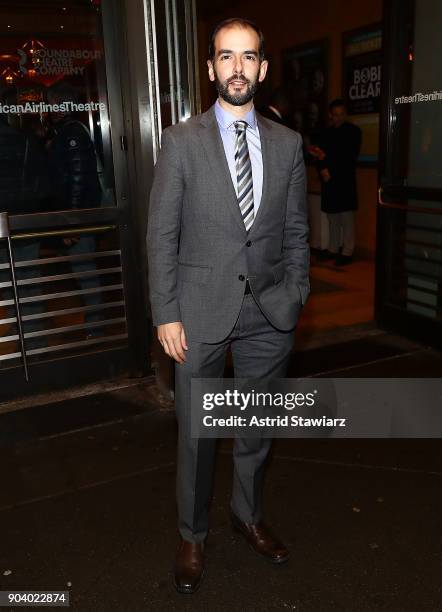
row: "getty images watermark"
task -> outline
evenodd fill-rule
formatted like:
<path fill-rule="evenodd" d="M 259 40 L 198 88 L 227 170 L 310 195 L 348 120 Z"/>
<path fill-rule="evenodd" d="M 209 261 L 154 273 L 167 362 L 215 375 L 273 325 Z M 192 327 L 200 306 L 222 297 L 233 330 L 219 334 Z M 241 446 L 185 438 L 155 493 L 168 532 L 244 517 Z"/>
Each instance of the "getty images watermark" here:
<path fill-rule="evenodd" d="M 299 427 L 346 427 L 346 418 L 334 418 L 324 415 L 320 417 L 304 417 L 297 414 L 292 414 L 289 421 L 288 414 L 265 415 L 257 414 L 261 407 L 267 407 L 270 411 L 274 408 L 282 408 L 288 413 L 299 408 L 314 407 L 317 389 L 307 393 L 297 392 L 273 392 L 255 391 L 243 392 L 236 390 L 227 389 L 223 392 L 213 393 L 204 393 L 203 398 L 203 410 L 211 411 L 215 408 L 231 407 L 238 409 L 242 413 L 248 410 L 249 414 L 245 417 L 240 415 L 231 415 L 227 417 L 221 417 L 211 414 L 203 415 L 203 426 L 208 427 L 234 425 L 238 427 L 266 427 L 271 426 L 286 427 L 290 426 Z"/>
<path fill-rule="evenodd" d="M 272 381 L 248 379 L 208 379 L 196 378 L 192 380 L 191 400 L 192 404 L 191 437 L 196 438 L 250 437 L 380 437 L 410 437 L 427 438 L 442 437 L 442 379 L 277 379 Z"/>

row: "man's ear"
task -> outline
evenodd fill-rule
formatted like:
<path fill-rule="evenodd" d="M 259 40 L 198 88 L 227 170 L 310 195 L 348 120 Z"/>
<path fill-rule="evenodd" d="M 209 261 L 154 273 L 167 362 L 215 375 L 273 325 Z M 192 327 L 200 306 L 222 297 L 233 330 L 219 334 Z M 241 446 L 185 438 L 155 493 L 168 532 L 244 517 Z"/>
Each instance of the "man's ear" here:
<path fill-rule="evenodd" d="M 208 72 L 210 81 L 215 81 L 215 75 L 212 61 L 211 60 L 207 60 Z"/>
<path fill-rule="evenodd" d="M 258 78 L 259 82 L 262 82 L 264 79 L 266 75 L 268 67 L 268 60 L 263 60 L 260 65 L 259 73 Z"/>

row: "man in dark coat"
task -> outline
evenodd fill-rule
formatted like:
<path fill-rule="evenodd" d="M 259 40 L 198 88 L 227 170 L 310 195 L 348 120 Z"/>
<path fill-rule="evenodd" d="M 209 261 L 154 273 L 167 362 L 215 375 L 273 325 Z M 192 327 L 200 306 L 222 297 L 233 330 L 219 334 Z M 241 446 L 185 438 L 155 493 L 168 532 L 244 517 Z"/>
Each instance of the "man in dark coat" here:
<path fill-rule="evenodd" d="M 97 167 L 97 155 L 89 132 L 85 125 L 69 112 L 51 111 L 51 117 L 54 134 L 48 149 L 52 183 L 55 193 L 57 210 L 83 209 L 101 207 L 102 192 Z M 48 90 L 48 103 L 59 106 L 67 102 L 77 102 L 76 92 L 67 84 L 57 83 Z"/>
<path fill-rule="evenodd" d="M 53 137 L 48 146 L 48 152 L 52 183 L 54 188 L 57 210 L 84 209 L 100 207 L 102 202 L 102 190 L 99 174 L 100 163 L 89 131 L 83 123 L 69 112 L 60 111 L 60 107 L 67 102 L 77 103 L 77 94 L 68 83 L 56 83 L 47 91 L 48 103 L 59 108 L 50 112 L 53 126 Z M 83 255 L 96 252 L 96 237 L 92 234 L 85 234 L 78 237 L 67 237 L 63 239 L 63 251 L 72 256 Z M 100 312 L 93 310 L 85 313 L 86 338 L 90 339 L 103 333 L 95 324 L 102 319 Z M 85 258 L 71 261 L 72 272 L 78 274 L 87 273 L 97 269 L 96 261 Z M 86 274 L 77 278 L 81 290 L 89 290 L 100 286 L 99 277 Z M 100 293 L 85 293 L 83 300 L 86 306 L 95 306 L 101 303 Z"/>
<path fill-rule="evenodd" d="M 8 115 L 0 114 L 0 210 L 11 215 L 20 215 L 37 213 L 46 210 L 50 189 L 46 154 L 44 148 L 35 137 L 9 124 L 7 120 Z M 25 300 L 21 307 L 21 314 L 29 318 L 24 323 L 24 333 L 36 332 L 44 329 L 43 319 L 29 317 L 44 312 L 44 302 L 40 300 L 28 302 L 25 299 L 36 295 L 34 283 L 25 284 L 20 287 L 20 300 Z M 13 250 L 15 262 L 38 260 L 40 251 L 40 241 L 35 239 L 14 240 Z M 31 265 L 16 268 L 19 282 L 40 277 L 40 269 L 38 265 Z M 26 339 L 26 350 L 41 348 L 47 343 L 42 336 Z M 14 88 L 4 93 L 3 102 L 8 105 L 17 104 L 17 93 Z M 7 260 L 5 241 L 0 242 L 0 259 L 2 263 Z M 10 270 L 0 271 L 0 283 L 10 282 Z M 2 292 L 0 299 L 8 299 L 12 297 L 11 290 L 5 288 Z M 7 307 L 7 317 L 16 317 L 15 309 Z"/>
<path fill-rule="evenodd" d="M 318 167 L 321 178 L 322 188 L 321 208 L 327 215 L 329 223 L 329 249 L 321 255 L 323 259 L 336 258 L 336 265 L 345 265 L 352 262 L 354 246 L 354 212 L 357 208 L 356 165 L 361 145 L 361 130 L 355 125 L 347 121 L 345 104 L 342 99 L 336 99 L 329 104 L 330 126 L 319 135 L 318 140 L 319 149 L 317 149 Z M 341 244 L 341 234 L 343 237 L 341 254 L 339 251 Z"/>
<path fill-rule="evenodd" d="M 43 147 L 36 139 L 8 124 L 5 116 L 0 114 L 0 201 L 1 210 L 12 215 L 28 214 L 41 212 L 42 202 L 49 197 L 49 181 L 46 155 Z"/>

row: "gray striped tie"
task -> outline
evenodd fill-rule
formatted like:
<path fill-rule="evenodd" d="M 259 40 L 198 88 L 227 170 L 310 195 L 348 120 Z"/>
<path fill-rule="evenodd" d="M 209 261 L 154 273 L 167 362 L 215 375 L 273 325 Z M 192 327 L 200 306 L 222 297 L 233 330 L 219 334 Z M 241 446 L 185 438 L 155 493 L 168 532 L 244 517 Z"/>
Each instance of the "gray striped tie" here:
<path fill-rule="evenodd" d="M 236 171 L 237 175 L 238 197 L 238 202 L 246 230 L 249 231 L 254 221 L 254 208 L 253 189 L 252 168 L 246 136 L 247 121 L 239 120 L 234 123 L 236 131 L 235 154 Z"/>

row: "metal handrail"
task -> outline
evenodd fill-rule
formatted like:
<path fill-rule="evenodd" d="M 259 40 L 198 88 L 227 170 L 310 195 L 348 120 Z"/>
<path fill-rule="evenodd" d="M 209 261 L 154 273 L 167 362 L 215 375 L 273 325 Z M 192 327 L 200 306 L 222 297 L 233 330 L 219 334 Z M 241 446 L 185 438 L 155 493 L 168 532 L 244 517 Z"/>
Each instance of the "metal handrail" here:
<path fill-rule="evenodd" d="M 16 268 L 27 267 L 41 265 L 45 265 L 64 262 L 73 262 L 92 259 L 97 259 L 109 257 L 121 256 L 121 251 L 118 249 L 114 250 L 92 252 L 75 255 L 65 255 L 52 257 L 48 257 L 31 260 L 22 260 L 15 262 Z M 0 264 L 0 270 L 9 269 L 9 264 Z"/>
<path fill-rule="evenodd" d="M 19 279 L 17 282 L 17 286 L 22 286 L 39 284 L 71 279 L 77 279 L 90 278 L 95 276 L 112 275 L 122 272 L 122 266 L 107 268 L 98 268 L 91 270 L 86 270 L 79 272 L 73 272 L 66 274 L 60 274 Z M 8 281 L 0 282 L 0 288 L 6 288 L 11 287 L 11 283 Z"/>
<path fill-rule="evenodd" d="M 20 345 L 23 368 L 26 382 L 29 382 L 29 377 L 25 344 L 25 339 L 21 313 L 17 282 L 15 270 L 14 260 L 9 223 L 9 217 L 7 212 L 0 212 L 0 239 L 5 239 L 7 242 L 7 253 L 9 260 L 11 275 L 11 280 L 13 291 L 17 322 L 18 334 Z"/>
<path fill-rule="evenodd" d="M 410 206 L 405 204 L 386 202 L 382 197 L 383 192 L 383 188 L 379 186 L 378 193 L 378 205 L 384 208 L 395 209 L 410 212 L 415 212 L 427 214 L 438 215 L 442 215 L 442 209 L 434 209 L 426 207 L 422 207 Z"/>
<path fill-rule="evenodd" d="M 117 225 L 108 225 L 104 226 L 94 226 L 81 228 L 67 229 L 54 230 L 38 232 L 32 232 L 20 234 L 13 234 L 10 239 L 14 240 L 37 238 L 61 236 L 65 237 L 68 236 L 85 234 L 96 233 L 102 233 L 116 229 Z"/>

